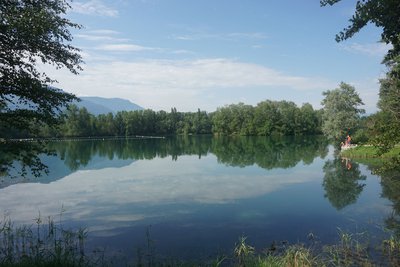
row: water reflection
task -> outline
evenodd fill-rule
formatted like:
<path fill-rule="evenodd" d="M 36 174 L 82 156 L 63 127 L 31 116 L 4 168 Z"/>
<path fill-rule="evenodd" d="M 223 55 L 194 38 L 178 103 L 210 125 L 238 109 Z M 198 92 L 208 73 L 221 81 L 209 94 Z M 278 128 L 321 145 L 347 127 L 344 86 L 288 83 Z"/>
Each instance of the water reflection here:
<path fill-rule="evenodd" d="M 376 176 L 369 174 L 365 167 L 347 159 L 335 158 L 325 139 L 314 137 L 286 138 L 188 136 L 162 139 L 77 141 L 49 142 L 44 150 L 53 151 L 54 155 L 44 154 L 38 149 L 30 153 L 48 167 L 49 173 L 38 178 L 24 179 L 9 179 L 4 175 L 0 197 L 0 211 L 8 213 L 15 222 L 30 224 L 39 212 L 47 216 L 58 216 L 62 208 L 66 210 L 62 216 L 66 224 L 88 227 L 93 240 L 104 240 L 107 245 L 113 240 L 118 244 L 126 243 L 132 248 L 133 233 L 142 234 L 148 225 L 152 225 L 159 238 L 163 240 L 165 248 L 178 251 L 192 247 L 194 252 L 210 244 L 232 247 L 238 236 L 247 234 L 264 246 L 275 240 L 287 239 L 296 242 L 311 232 L 320 236 L 321 240 L 328 241 L 337 238 L 336 228 L 349 224 L 350 219 L 356 221 L 357 226 L 365 225 L 368 220 L 372 218 L 382 221 L 382 210 L 387 214 L 387 201 L 380 196 L 381 189 Z M 397 173 L 382 174 L 382 196 L 393 201 L 395 212 L 385 222 L 390 229 L 399 229 L 399 206 Z M 13 157 L 9 153 L 8 165 Z M 157 248 L 163 247 L 159 241 Z"/>
<path fill-rule="evenodd" d="M 356 202 L 364 187 L 365 187 L 365 183 L 361 183 L 361 181 L 365 180 L 366 176 L 361 174 L 358 164 L 346 158 L 334 158 L 336 159 L 326 161 L 323 167 L 324 176 L 323 185 L 325 192 L 325 197 L 329 200 L 333 207 L 339 210 L 347 206 Z"/>
<path fill-rule="evenodd" d="M 27 142 L 8 143 L 1 146 L 0 167 L 0 176 L 4 177 L 0 187 L 24 181 L 31 181 L 47 182 L 64 177 L 67 172 L 71 173 L 83 168 L 90 169 L 95 169 L 107 167 L 107 162 L 118 160 L 126 165 L 135 160 L 147 160 L 170 157 L 175 161 L 180 157 L 186 155 L 195 155 L 200 158 L 211 153 L 217 156 L 219 162 L 231 166 L 251 166 L 255 164 L 265 169 L 282 168 L 290 168 L 301 162 L 305 164 L 311 164 L 316 157 L 325 157 L 328 151 L 326 138 L 318 137 L 292 137 L 278 138 L 256 137 L 236 137 L 184 136 L 161 139 L 139 139 L 68 141 L 43 143 Z M 33 176 L 44 176 L 40 179 L 29 179 Z M 65 164 L 64 171 L 60 165 L 60 160 Z M 16 178 L 12 180 L 6 179 L 11 177 Z M 49 156 L 53 152 L 53 157 Z"/>
<path fill-rule="evenodd" d="M 396 158 L 391 161 L 387 161 L 378 165 L 371 163 L 369 165 L 370 170 L 374 173 L 378 173 L 381 179 L 380 183 L 382 187 L 382 197 L 386 198 L 391 201 L 392 207 L 392 212 L 386 217 L 385 221 L 385 225 L 387 229 L 391 230 L 395 234 L 397 238 L 400 238 L 400 174 L 400 161 Z"/>
<path fill-rule="evenodd" d="M 47 149 L 43 142 L 22 142 L 17 141 L 11 142 L 4 142 L 0 141 L 0 177 L 7 177 L 12 178 L 25 177 L 29 175 L 36 177 L 43 175 L 48 174 L 49 171 L 48 166 L 43 163 L 39 156 L 40 155 L 50 155 L 52 154 L 51 150 Z"/>
<path fill-rule="evenodd" d="M 291 185 L 301 184 L 320 180 L 320 167 L 304 168 L 318 158 L 326 157 L 328 151 L 326 141 L 322 138 L 284 138 L 280 139 L 260 138 L 190 137 L 136 140 L 132 139 L 95 141 L 76 141 L 50 142 L 46 147 L 58 156 L 39 155 L 40 160 L 49 167 L 49 175 L 22 181 L 30 183 L 9 186 L 21 181 L 13 178 L 4 183 L 0 198 L 1 208 L 12 214 L 14 219 L 19 222 L 29 223 L 38 213 L 55 216 L 60 212 L 62 205 L 68 211 L 63 215 L 67 220 L 81 221 L 89 225 L 101 235 L 116 235 L 116 230 L 139 221 L 154 220 L 165 217 L 171 218 L 184 214 L 193 214 L 193 205 L 220 205 L 263 196 Z M 257 211 L 250 213 L 246 210 L 244 218 L 249 218 L 248 214 L 264 214 Z M 21 197 L 30 200 L 21 205 Z"/>
<path fill-rule="evenodd" d="M 325 138 L 321 137 L 296 137 L 274 138 L 235 137 L 237 138 L 220 137 L 213 140 L 212 152 L 218 157 L 219 162 L 232 166 L 249 166 L 256 164 L 260 167 L 265 169 L 284 168 L 290 168 L 295 166 L 301 161 L 306 164 L 311 164 L 316 157 L 324 158 L 328 153 L 328 144 Z"/>
<path fill-rule="evenodd" d="M 301 161 L 310 165 L 315 157 L 325 157 L 328 152 L 326 139 L 319 137 L 295 137 L 277 138 L 255 137 L 222 137 L 200 136 L 194 137 L 188 136 L 163 139 L 149 139 L 137 140 L 133 139 L 96 141 L 52 143 L 48 146 L 64 159 L 66 165 L 72 170 L 77 170 L 81 165 L 86 166 L 92 157 L 96 155 L 107 157 L 110 159 L 116 158 L 121 159 L 134 159 L 139 160 L 144 159 L 163 158 L 171 156 L 172 160 L 177 160 L 179 156 L 188 155 L 196 155 L 200 158 L 210 153 L 215 154 L 220 162 L 232 166 L 250 166 L 254 164 L 266 169 L 279 168 L 289 168 L 294 166 Z"/>

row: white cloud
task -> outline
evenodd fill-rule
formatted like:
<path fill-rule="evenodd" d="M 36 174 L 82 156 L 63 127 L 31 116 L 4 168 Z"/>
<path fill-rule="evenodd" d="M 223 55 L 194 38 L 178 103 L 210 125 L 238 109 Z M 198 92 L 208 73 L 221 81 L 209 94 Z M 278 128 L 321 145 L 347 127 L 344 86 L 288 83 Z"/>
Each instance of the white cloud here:
<path fill-rule="evenodd" d="M 374 57 L 383 57 L 391 47 L 391 45 L 389 45 L 382 43 L 371 43 L 367 44 L 351 43 L 353 44 L 345 45 L 341 44 L 340 47 L 345 50 L 354 53 L 362 54 Z"/>
<path fill-rule="evenodd" d="M 230 33 L 226 35 L 229 37 L 241 39 L 266 39 L 267 37 L 264 33 L 258 32 L 237 32 L 233 33 Z"/>
<path fill-rule="evenodd" d="M 89 34 L 93 34 L 108 35 L 118 35 L 122 33 L 119 32 L 114 30 L 106 29 L 99 29 L 97 30 L 92 30 L 88 31 Z"/>
<path fill-rule="evenodd" d="M 76 34 L 75 37 L 78 38 L 90 41 L 103 41 L 120 42 L 124 42 L 129 41 L 129 39 L 123 38 L 117 38 L 113 36 L 97 34 Z"/>
<path fill-rule="evenodd" d="M 94 15 L 112 17 L 117 17 L 118 15 L 118 10 L 112 8 L 107 6 L 99 0 L 89 0 L 91 1 L 83 2 L 72 2 L 72 11 L 76 13 L 84 14 L 89 15 Z"/>
<path fill-rule="evenodd" d="M 194 54 L 194 52 L 187 50 L 182 49 L 180 50 L 175 50 L 171 52 L 174 54 Z"/>
<path fill-rule="evenodd" d="M 355 81 L 350 83 L 356 88 L 356 90 L 359 94 L 360 98 L 363 100 L 364 106 L 361 107 L 365 109 L 367 114 L 370 114 L 376 112 L 378 99 L 379 97 L 379 78 L 375 78 L 371 79 L 366 78 L 365 80 Z"/>
<path fill-rule="evenodd" d="M 189 61 L 159 60 L 151 60 L 139 62 L 113 62 L 111 66 L 103 66 L 99 65 L 93 69 L 92 74 L 96 75 L 105 72 L 112 74 L 110 68 L 126 81 L 130 81 L 134 84 L 139 84 L 154 87 L 160 87 L 169 88 L 178 87 L 198 89 L 225 87 L 269 86 L 287 86 L 295 88 L 299 90 L 307 90 L 321 87 L 321 83 L 318 79 L 296 76 L 286 75 L 277 71 L 257 64 L 245 63 L 227 59 L 220 59 L 205 59 Z M 124 50 L 139 50 L 148 49 L 138 46 L 124 46 L 112 45 L 110 49 L 114 48 Z M 107 49 L 107 47 L 102 48 Z"/>
<path fill-rule="evenodd" d="M 64 72 L 53 72 L 48 74 L 60 81 L 59 87 L 79 95 L 94 95 L 106 97 L 119 97 L 128 99 L 142 106 L 158 110 L 161 109 L 168 110 L 172 107 L 176 107 L 180 110 L 187 111 L 199 108 L 211 111 L 224 104 L 228 104 L 237 102 L 244 97 L 253 99 L 253 105 L 265 99 L 277 98 L 300 102 L 300 104 L 308 101 L 306 94 L 314 91 L 313 95 L 320 96 L 322 91 L 336 86 L 336 84 L 317 77 L 305 77 L 289 75 L 264 66 L 227 59 L 213 59 L 189 60 L 150 60 L 134 62 L 116 61 L 100 62 L 91 62 L 79 76 L 72 78 Z M 139 51 L 147 49 L 139 46 L 113 46 L 109 47 L 103 46 L 104 49 Z"/>
<path fill-rule="evenodd" d="M 101 45 L 94 48 L 97 50 L 109 51 L 116 52 L 133 52 L 149 50 L 160 50 L 159 48 L 155 48 L 147 47 L 142 46 L 133 44 L 108 44 L 104 45 Z"/>
<path fill-rule="evenodd" d="M 257 40 L 266 39 L 267 37 L 264 33 L 258 32 L 243 32 L 223 33 L 211 33 L 197 32 L 193 33 L 180 35 L 175 35 L 170 38 L 178 40 L 190 41 L 207 39 L 224 40 L 228 40 L 230 41 L 235 40 L 242 40 L 246 39 L 253 40 Z"/>

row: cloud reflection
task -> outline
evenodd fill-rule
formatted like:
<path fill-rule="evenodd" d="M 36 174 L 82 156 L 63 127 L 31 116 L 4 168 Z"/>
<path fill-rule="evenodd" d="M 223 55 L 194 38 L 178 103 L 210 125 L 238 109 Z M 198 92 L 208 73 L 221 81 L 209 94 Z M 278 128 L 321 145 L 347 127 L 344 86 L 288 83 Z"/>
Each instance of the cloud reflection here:
<path fill-rule="evenodd" d="M 148 161 L 137 161 L 127 166 L 116 168 L 108 168 L 97 170 L 80 170 L 50 184 L 29 183 L 12 185 L 2 190 L 0 197 L 0 210 L 9 213 L 12 220 L 17 223 L 32 223 L 40 212 L 43 216 L 58 216 L 63 206 L 66 211 L 63 215 L 65 221 L 72 220 L 83 223 L 90 222 L 90 231 L 102 236 L 111 235 L 114 230 L 151 218 L 166 217 L 184 213 L 190 213 L 190 210 L 181 209 L 167 210 L 163 208 L 169 205 L 192 204 L 219 204 L 230 203 L 236 200 L 250 198 L 267 194 L 288 185 L 320 179 L 320 174 L 318 170 L 298 164 L 295 168 L 287 169 L 278 169 L 267 171 L 256 166 L 241 168 L 218 165 L 216 156 L 210 154 L 200 160 L 195 156 L 181 156 L 178 161 L 173 161 L 169 158 L 158 158 Z"/>

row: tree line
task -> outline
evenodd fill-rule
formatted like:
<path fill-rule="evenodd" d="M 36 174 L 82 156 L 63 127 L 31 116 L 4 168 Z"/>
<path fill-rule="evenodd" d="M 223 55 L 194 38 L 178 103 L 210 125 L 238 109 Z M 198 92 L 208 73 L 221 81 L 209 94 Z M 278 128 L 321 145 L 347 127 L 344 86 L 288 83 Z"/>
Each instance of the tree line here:
<path fill-rule="evenodd" d="M 95 137 L 134 136 L 138 135 L 147 136 L 155 136 L 201 134 L 233 135 L 250 136 L 278 136 L 320 134 L 322 122 L 322 111 L 313 109 L 312 105 L 307 103 L 299 107 L 295 103 L 286 101 L 277 101 L 265 100 L 254 106 L 241 103 L 229 105 L 219 108 L 214 112 L 207 112 L 199 109 L 195 112 L 179 112 L 176 108 L 172 108 L 170 112 L 162 111 L 154 111 L 150 109 L 131 111 L 122 111 L 115 114 L 101 114 L 96 116 L 88 112 L 85 107 L 79 108 L 75 105 L 69 105 L 62 116 L 61 123 L 56 126 L 32 122 L 34 130 L 29 132 L 17 131 L 12 131 L 8 128 L 6 132 L 11 137 Z"/>

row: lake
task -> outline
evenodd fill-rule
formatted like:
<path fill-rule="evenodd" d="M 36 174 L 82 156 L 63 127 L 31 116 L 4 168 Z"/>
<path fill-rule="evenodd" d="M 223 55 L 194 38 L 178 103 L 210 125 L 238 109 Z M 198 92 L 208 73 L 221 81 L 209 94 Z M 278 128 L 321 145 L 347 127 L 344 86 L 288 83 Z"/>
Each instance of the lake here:
<path fill-rule="evenodd" d="M 240 236 L 248 236 L 247 242 L 259 249 L 267 248 L 274 242 L 304 243 L 317 242 L 328 245 L 338 241 L 338 231 L 349 231 L 355 234 L 366 231 L 371 237 L 384 235 L 384 229 L 394 210 L 392 201 L 396 198 L 378 176 L 371 174 L 369 167 L 336 157 L 333 149 L 323 137 L 290 137 L 286 138 L 186 136 L 161 139 L 136 139 L 50 142 L 46 146 L 55 153 L 51 155 L 40 154 L 39 158 L 48 168 L 48 173 L 36 178 L 28 174 L 24 179 L 18 176 L 19 165 L 14 162 L 16 169 L 7 176 L 3 174 L 0 191 L 0 212 L 9 217 L 16 224 L 34 224 L 34 218 L 51 216 L 68 228 L 86 227 L 89 231 L 87 243 L 88 248 L 100 247 L 118 254 L 134 256 L 139 248 L 145 248 L 149 239 L 157 255 L 182 259 L 203 259 L 225 253 L 231 253 Z"/>

